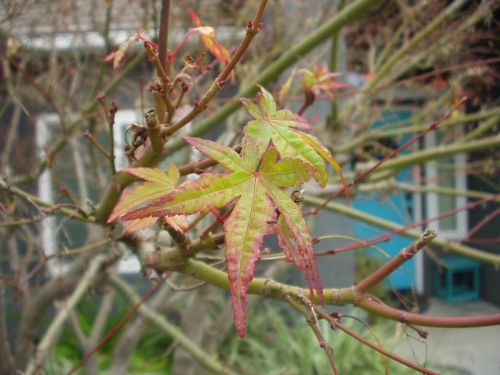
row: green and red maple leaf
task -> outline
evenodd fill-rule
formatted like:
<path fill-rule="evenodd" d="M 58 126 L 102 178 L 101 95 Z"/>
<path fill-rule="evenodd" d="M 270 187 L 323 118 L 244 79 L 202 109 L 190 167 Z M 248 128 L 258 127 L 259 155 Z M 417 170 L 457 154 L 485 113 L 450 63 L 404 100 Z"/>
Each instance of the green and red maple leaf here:
<path fill-rule="evenodd" d="M 299 207 L 282 188 L 296 186 L 310 179 L 312 170 L 307 164 L 298 159 L 278 159 L 278 151 L 272 146 L 268 146 L 261 158 L 257 145 L 251 137 L 246 137 L 241 156 L 232 149 L 207 140 L 185 137 L 185 140 L 207 156 L 217 161 L 232 172 L 227 174 L 205 173 L 195 180 L 188 181 L 176 187 L 163 197 L 145 207 L 134 210 L 123 216 L 123 220 L 135 220 L 150 217 L 163 217 L 168 215 L 189 214 L 204 212 L 223 207 L 234 201 L 235 204 L 230 216 L 224 221 L 227 269 L 231 286 L 233 312 L 238 333 L 242 338 L 245 334 L 247 315 L 247 295 L 248 285 L 253 277 L 255 263 L 260 258 L 264 235 L 274 233 L 278 211 L 297 245 L 291 251 L 299 252 L 292 257 L 303 260 L 297 265 L 306 272 L 306 278 L 319 295 L 323 295 L 314 254 L 312 237 Z"/>
<path fill-rule="evenodd" d="M 124 191 L 113 211 L 108 219 L 109 224 L 128 212 L 141 206 L 153 202 L 162 197 L 176 185 L 180 176 L 178 171 L 175 165 L 171 163 L 166 172 L 158 168 L 126 168 L 124 171 L 146 181 L 138 187 Z M 143 229 L 155 223 L 159 219 L 153 216 L 130 221 L 125 226 L 126 231 L 131 232 Z M 187 218 L 183 215 L 163 217 L 169 224 L 177 230 L 183 232 L 188 227 Z"/>
<path fill-rule="evenodd" d="M 258 99 L 258 105 L 247 99 L 242 100 L 249 114 L 254 119 L 249 122 L 245 128 L 245 134 L 252 136 L 255 140 L 261 153 L 266 148 L 271 140 L 281 156 L 281 157 L 292 158 L 297 158 L 307 163 L 312 167 L 315 179 L 321 187 L 325 187 L 328 179 L 325 162 L 326 159 L 337 172 L 344 184 L 342 172 L 340 167 L 334 159 L 326 147 L 324 147 L 318 139 L 309 133 L 312 129 L 305 119 L 298 115 L 286 109 L 278 110 L 276 102 L 272 95 L 260 85 L 260 92 Z"/>
<path fill-rule="evenodd" d="M 261 258 L 264 236 L 277 233 L 279 243 L 288 261 L 293 261 L 299 270 L 303 271 L 312 293 L 315 289 L 318 296 L 323 299 L 322 289 L 313 248 L 313 240 L 300 208 L 283 189 L 295 187 L 314 177 L 321 187 L 327 184 L 325 159 L 336 169 L 343 182 L 341 169 L 327 149 L 313 136 L 309 134 L 311 127 L 303 118 L 287 110 L 278 110 L 274 98 L 262 86 L 257 105 L 248 100 L 243 100 L 248 112 L 254 118 L 246 126 L 241 155 L 229 148 L 205 139 L 187 137 L 183 138 L 194 147 L 232 172 L 229 173 L 204 173 L 194 180 L 189 180 L 175 187 L 180 174 L 172 165 L 167 173 L 154 168 L 149 175 L 146 169 L 126 169 L 131 173 L 146 180 L 144 184 L 123 196 L 108 221 L 112 221 L 119 217 L 123 220 L 132 222 L 132 229 L 143 228 L 160 217 L 167 218 L 206 212 L 232 204 L 232 211 L 224 222 L 227 270 L 230 283 L 234 319 L 238 334 L 243 337 L 246 330 L 248 285 L 253 278 L 255 263 Z"/>

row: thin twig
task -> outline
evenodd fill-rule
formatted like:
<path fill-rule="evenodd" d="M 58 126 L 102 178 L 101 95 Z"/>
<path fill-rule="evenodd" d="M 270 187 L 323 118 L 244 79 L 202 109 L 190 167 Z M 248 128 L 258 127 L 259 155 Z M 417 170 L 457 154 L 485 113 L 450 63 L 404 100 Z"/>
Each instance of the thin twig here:
<path fill-rule="evenodd" d="M 68 209 L 68 205 L 55 205 L 52 203 L 47 202 L 16 187 L 12 186 L 6 181 L 0 177 L 0 190 L 6 191 L 7 193 L 11 193 L 20 197 L 24 199 L 39 210 L 41 211 L 40 206 L 48 209 L 42 212 L 46 213 L 57 212 L 65 216 L 78 219 L 87 222 L 94 222 L 94 219 L 81 214 L 78 210 Z"/>
<path fill-rule="evenodd" d="M 104 157 L 109 160 L 113 160 L 110 154 L 95 138 L 90 132 L 87 128 L 83 133 L 83 136 L 89 140 Z"/>
<path fill-rule="evenodd" d="M 212 98 L 221 90 L 224 85 L 225 81 L 231 73 L 235 66 L 243 56 L 252 41 L 262 27 L 263 27 L 261 23 L 268 0 L 261 0 L 259 4 L 253 20 L 248 22 L 246 35 L 229 61 L 220 74 L 216 78 L 210 87 L 195 105 L 190 112 L 175 124 L 166 129 L 167 134 L 170 135 L 179 130 L 190 122 L 206 109 Z"/>
<path fill-rule="evenodd" d="M 123 326 L 156 291 L 163 283 L 160 282 L 150 290 L 142 299 L 138 298 L 138 301 L 134 307 L 112 328 L 91 351 L 87 352 L 84 356 L 66 375 L 70 375 L 75 373 L 84 363 L 94 356 L 101 347 L 113 337 L 118 330 Z M 114 275 L 111 275 L 110 280 L 113 282 Z M 162 281 L 165 279 L 162 277 Z"/>
<path fill-rule="evenodd" d="M 288 303 L 297 311 L 305 317 L 307 322 L 317 339 L 321 348 L 325 351 L 331 368 L 334 374 L 335 375 L 340 375 L 336 365 L 334 357 L 333 349 L 328 343 L 323 336 L 318 326 L 318 322 L 313 309 L 306 308 L 294 300 L 294 298 L 289 296 L 287 299 Z"/>
<path fill-rule="evenodd" d="M 429 375 L 439 375 L 438 373 L 415 364 L 395 354 L 388 351 L 379 345 L 373 343 L 349 328 L 344 325 L 337 319 L 331 316 L 315 306 L 316 313 L 323 319 L 327 320 L 332 326 L 337 328 L 343 331 L 355 339 L 382 354 L 404 365 L 422 373 Z"/>

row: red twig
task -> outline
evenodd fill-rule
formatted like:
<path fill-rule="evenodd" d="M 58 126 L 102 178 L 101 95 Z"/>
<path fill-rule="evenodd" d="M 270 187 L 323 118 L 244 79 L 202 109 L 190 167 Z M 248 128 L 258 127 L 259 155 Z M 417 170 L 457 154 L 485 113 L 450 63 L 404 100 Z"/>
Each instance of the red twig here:
<path fill-rule="evenodd" d="M 488 223 L 499 214 L 500 214 L 500 208 L 498 208 L 493 212 L 491 213 L 486 216 L 469 231 L 463 240 L 467 240 L 467 242 L 471 242 L 472 239 L 469 238 L 475 234 Z"/>
<path fill-rule="evenodd" d="M 216 78 L 213 83 L 198 102 L 197 100 L 192 110 L 175 124 L 166 129 L 166 134 L 171 135 L 183 127 L 190 122 L 206 109 L 209 103 L 216 94 L 221 90 L 224 85 L 225 81 L 231 73 L 235 66 L 240 60 L 256 35 L 262 29 L 263 25 L 261 21 L 268 2 L 268 0 L 261 0 L 258 6 L 256 14 L 253 20 L 248 22 L 246 35 L 230 60 L 221 73 Z"/>
<path fill-rule="evenodd" d="M 382 281 L 393 272 L 397 269 L 405 262 L 410 259 L 420 250 L 424 247 L 438 235 L 435 231 L 428 229 L 423 233 L 422 237 L 414 242 L 409 246 L 405 248 L 388 262 L 365 278 L 355 285 L 356 288 L 359 293 L 363 293 Z"/>
<path fill-rule="evenodd" d="M 381 316 L 404 323 L 431 327 L 452 328 L 485 327 L 485 326 L 500 325 L 500 314 L 455 317 L 443 316 L 426 316 L 401 310 L 389 306 L 378 301 L 373 300 L 371 297 L 366 297 L 355 303 L 363 309 Z"/>
<path fill-rule="evenodd" d="M 491 245 L 500 243 L 500 237 L 495 237 L 497 238 L 474 238 L 466 240 L 467 243 L 480 244 L 487 245 Z"/>

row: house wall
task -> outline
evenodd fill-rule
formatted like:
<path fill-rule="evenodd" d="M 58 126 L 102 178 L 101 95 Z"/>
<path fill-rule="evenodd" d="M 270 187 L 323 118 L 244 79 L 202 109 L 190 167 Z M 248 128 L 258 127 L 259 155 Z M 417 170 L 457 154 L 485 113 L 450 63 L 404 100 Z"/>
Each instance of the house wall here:
<path fill-rule="evenodd" d="M 491 265 L 486 264 L 482 264 L 480 282 L 481 283 L 480 292 L 481 297 L 488 301 L 500 306 L 500 270 Z M 474 228 L 477 225 L 486 217 L 499 208 L 498 203 L 490 202 L 483 205 L 476 207 L 469 212 L 470 228 Z M 499 217 L 496 216 L 472 236 L 472 240 L 476 239 L 487 240 L 497 240 L 499 231 Z M 487 184 L 479 178 L 471 177 L 469 180 L 469 187 L 471 190 L 486 191 L 492 191 L 491 185 Z M 498 242 L 494 241 L 489 244 L 470 243 L 470 245 L 487 252 L 498 254 Z M 497 178 L 492 178 L 497 185 L 500 183 L 500 178 L 497 174 Z"/>

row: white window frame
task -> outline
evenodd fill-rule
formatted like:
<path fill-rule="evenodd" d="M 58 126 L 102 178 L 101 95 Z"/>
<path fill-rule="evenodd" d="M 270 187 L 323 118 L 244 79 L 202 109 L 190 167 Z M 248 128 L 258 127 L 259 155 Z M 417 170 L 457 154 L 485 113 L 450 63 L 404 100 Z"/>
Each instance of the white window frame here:
<path fill-rule="evenodd" d="M 129 109 L 117 111 L 115 116 L 114 137 L 114 142 L 115 164 L 118 170 L 127 165 L 127 159 L 124 153 L 125 139 L 124 135 L 127 128 L 139 119 L 138 111 Z M 60 121 L 58 115 L 54 113 L 46 113 L 38 116 L 36 123 L 36 143 L 39 159 L 44 160 L 47 156 L 44 147 L 53 140 L 51 129 L 59 125 Z M 42 249 L 47 256 L 51 256 L 58 251 L 57 231 L 57 223 L 54 216 L 46 216 L 41 222 Z M 52 178 L 50 169 L 45 169 L 38 178 L 37 183 L 38 194 L 39 198 L 48 203 L 54 203 L 54 198 L 52 190 Z M 118 272 L 127 274 L 140 272 L 141 266 L 136 256 L 127 256 L 118 261 Z M 68 268 L 68 264 L 58 259 L 54 259 L 46 265 L 50 276 L 54 278 L 66 272 Z"/>
<path fill-rule="evenodd" d="M 124 168 L 128 165 L 128 161 L 124 151 L 126 140 L 125 140 L 127 128 L 131 126 L 134 123 L 140 121 L 140 115 L 138 110 L 132 109 L 126 109 L 122 110 L 118 110 L 115 115 L 113 132 L 115 163 L 116 170 L 120 170 Z M 118 264 L 118 272 L 124 274 L 135 274 L 141 271 L 140 263 L 136 256 L 131 256 L 125 255 Z"/>
<path fill-rule="evenodd" d="M 50 127 L 55 126 L 59 123 L 59 117 L 53 113 L 40 115 L 37 119 L 36 124 L 36 143 L 39 159 L 42 160 L 47 158 L 45 147 L 51 140 L 51 136 Z M 46 256 L 51 256 L 57 252 L 56 222 L 55 217 L 48 215 L 41 220 L 42 250 Z M 47 203 L 54 203 L 54 199 L 52 191 L 52 178 L 50 170 L 47 167 L 39 176 L 37 182 L 38 197 Z M 67 269 L 58 259 L 47 263 L 47 269 L 51 277 L 55 278 Z"/>
<path fill-rule="evenodd" d="M 414 194 L 414 214 L 416 222 L 420 222 L 426 218 L 431 218 L 439 215 L 439 193 L 431 192 Z M 455 230 L 447 230 L 440 227 L 440 221 L 434 221 L 430 222 L 425 226 L 437 231 L 440 237 L 449 240 L 457 240 L 461 239 L 467 234 L 468 228 L 468 215 L 466 211 L 456 212 L 456 220 L 457 226 Z M 466 154 L 460 153 L 453 156 L 454 162 L 457 170 L 454 172 L 455 180 L 455 188 L 462 190 L 467 190 L 467 177 L 465 172 L 466 158 Z M 421 184 L 424 182 L 426 187 L 433 188 L 439 187 L 437 168 L 438 164 L 436 160 L 427 161 L 422 167 L 421 171 L 425 172 L 425 180 L 415 182 Z M 416 258 L 416 292 L 422 295 L 425 291 L 425 279 L 426 281 L 424 254 L 423 252 L 418 252 Z M 424 138 L 424 149 L 430 149 L 437 147 L 437 136 L 436 132 L 430 132 Z M 467 204 L 467 200 L 465 196 L 456 196 L 456 207 L 461 207 Z M 425 202 L 426 211 L 424 216 L 423 206 Z"/>
<path fill-rule="evenodd" d="M 466 210 L 455 213 L 457 227 L 453 230 L 441 228 L 439 220 L 430 222 L 428 227 L 437 231 L 440 236 L 450 240 L 458 240 L 462 239 L 466 236 L 468 229 L 468 215 Z M 456 190 L 467 190 L 467 178 L 465 170 L 466 164 L 466 156 L 463 152 L 458 154 L 452 155 L 455 165 L 454 177 Z M 437 160 L 431 160 L 425 164 L 426 185 L 431 188 L 436 188 L 440 186 L 437 181 L 438 177 Z M 426 209 L 428 218 L 436 217 L 440 214 L 439 209 L 439 193 L 429 191 L 426 195 Z M 437 147 L 437 134 L 434 132 L 427 134 L 424 140 L 425 148 L 430 149 Z M 457 195 L 455 198 L 457 208 L 467 205 L 467 197 Z"/>

